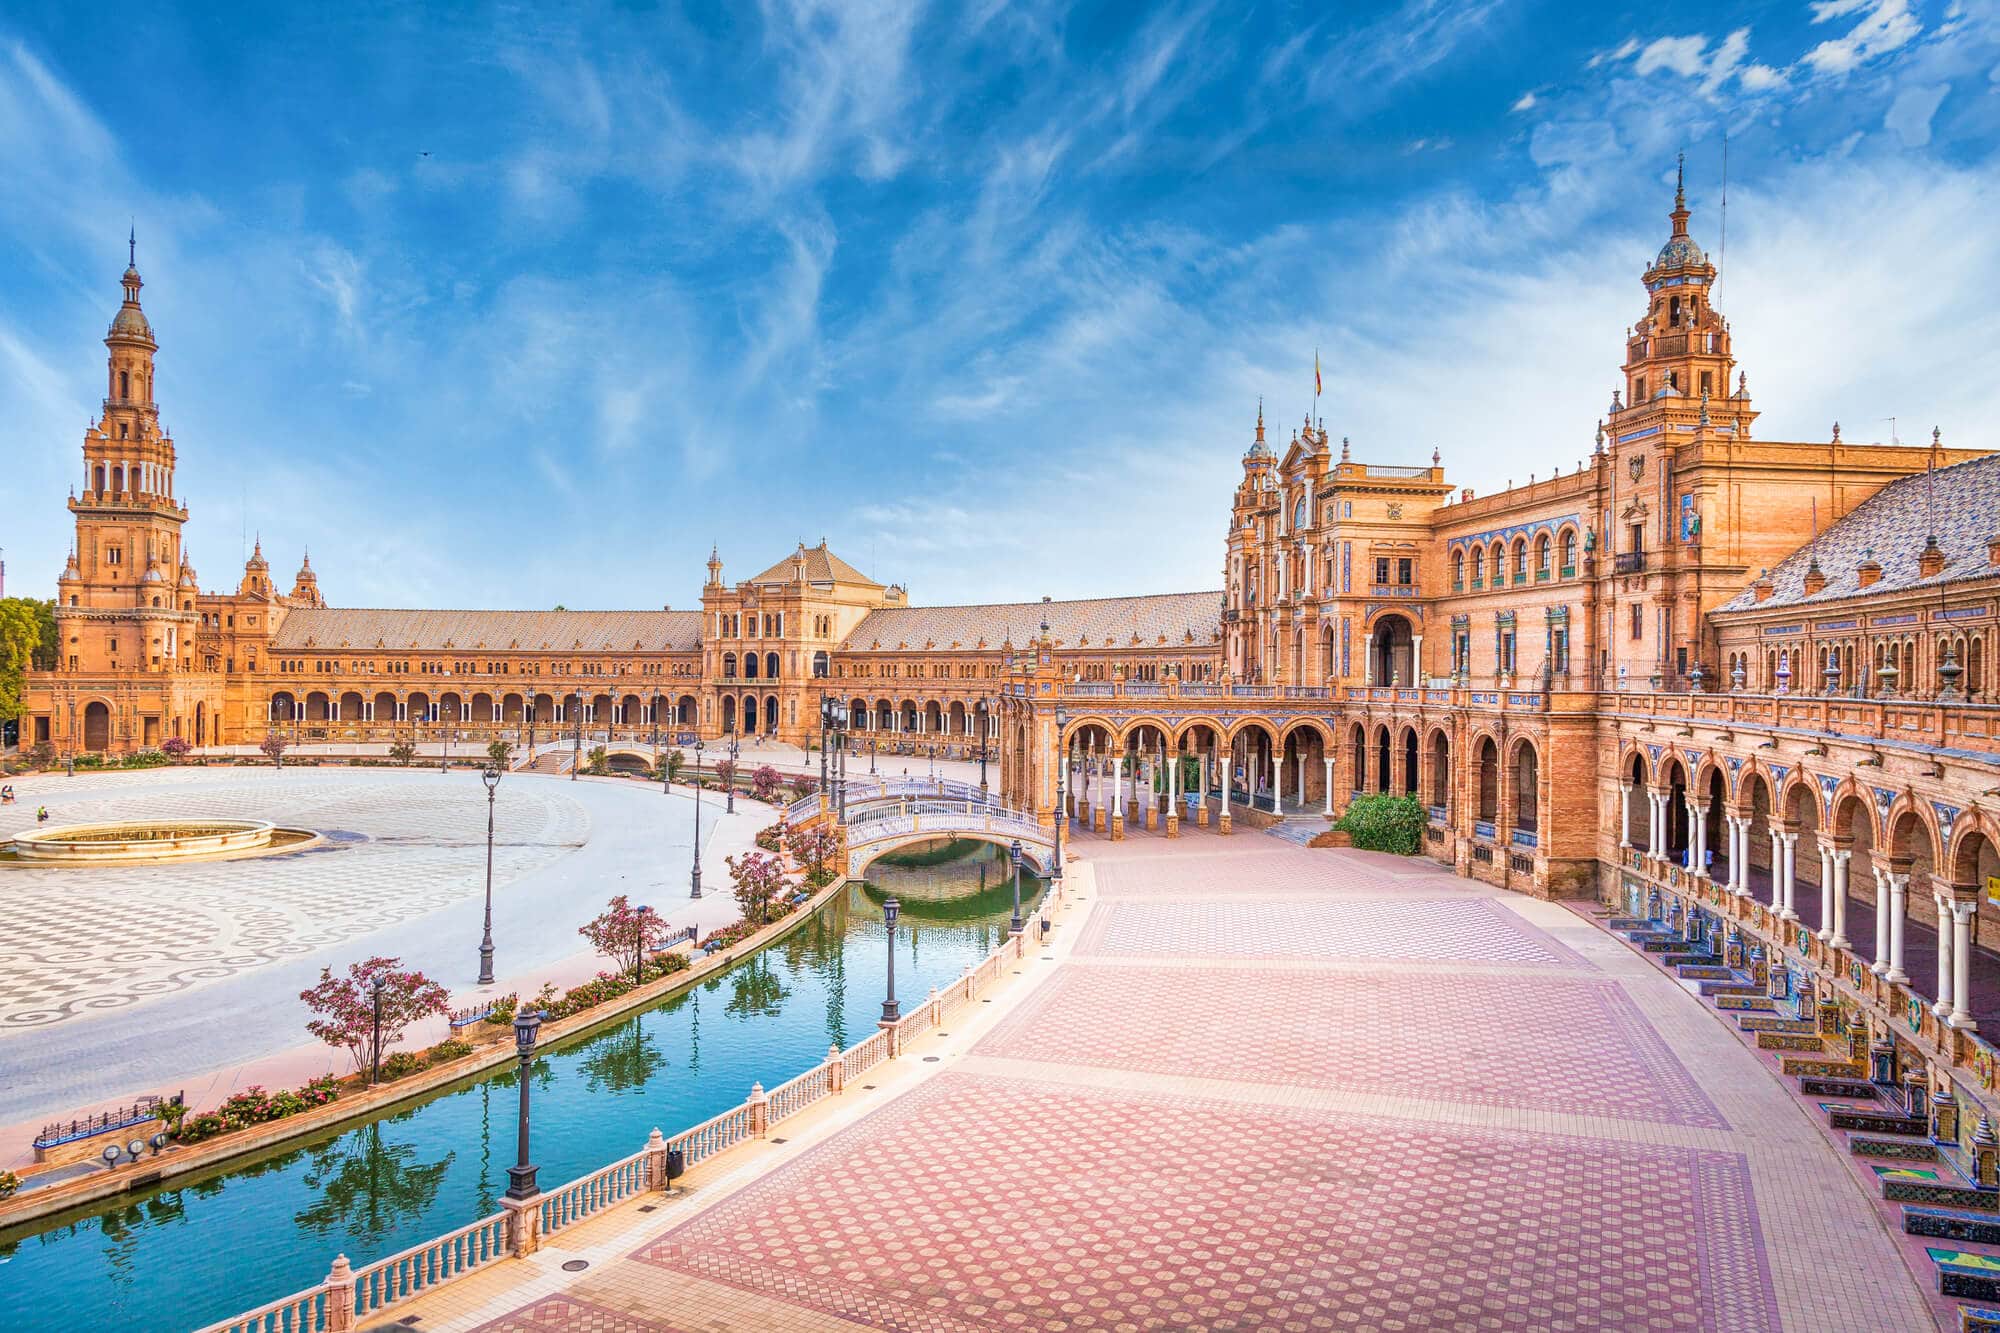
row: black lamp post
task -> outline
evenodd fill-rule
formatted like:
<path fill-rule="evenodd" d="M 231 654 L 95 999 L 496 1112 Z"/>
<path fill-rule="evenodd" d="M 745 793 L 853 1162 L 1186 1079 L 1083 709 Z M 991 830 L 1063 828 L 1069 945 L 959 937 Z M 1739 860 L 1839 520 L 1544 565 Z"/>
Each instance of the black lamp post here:
<path fill-rule="evenodd" d="M 536 1036 L 542 1020 L 539 1012 L 517 1012 L 514 1021 L 517 1054 L 519 1061 L 519 1100 L 517 1130 L 517 1164 L 507 1169 L 510 1184 L 505 1194 L 516 1201 L 535 1197 L 538 1192 L 536 1181 L 537 1168 L 530 1162 L 530 1122 L 531 1068 L 534 1056 Z"/>
<path fill-rule="evenodd" d="M 479 966 L 478 985 L 491 985 L 494 979 L 493 962 L 494 948 L 492 930 L 492 875 L 496 792 L 502 775 L 498 767 L 489 765 L 481 774 L 489 799 L 485 888 L 484 927 L 482 941 L 479 948 Z"/>
<path fill-rule="evenodd" d="M 737 759 L 740 752 L 740 743 L 733 734 L 728 747 L 729 775 L 725 782 L 726 802 L 726 813 L 733 813 L 734 805 L 734 783 Z"/>
<path fill-rule="evenodd" d="M 877 755 L 879 744 L 877 736 L 871 735 L 870 764 L 869 771 L 871 776 L 877 773 Z"/>
<path fill-rule="evenodd" d="M 833 705 L 834 743 L 837 753 L 832 762 L 831 776 L 835 785 L 837 817 L 841 823 L 845 823 L 846 795 L 845 768 L 846 768 L 849 716 L 848 705 L 843 701 L 835 700 Z"/>
<path fill-rule="evenodd" d="M 1051 875 L 1060 877 L 1062 870 L 1062 838 L 1067 816 L 1066 785 L 1069 752 L 1066 737 L 1067 716 L 1065 707 L 1058 702 L 1055 713 L 1056 733 L 1057 775 L 1053 854 L 1051 864 Z"/>
<path fill-rule="evenodd" d="M 891 895 L 885 902 L 883 907 L 887 944 L 887 990 L 882 1009 L 881 1023 L 892 1024 L 900 1020 L 900 1010 L 895 994 L 895 973 L 894 964 L 896 940 L 896 926 L 900 908 L 899 901 Z"/>
<path fill-rule="evenodd" d="M 441 761 L 441 773 L 449 773 L 449 748 L 454 734 L 452 729 L 447 728 L 444 733 L 444 742 Z"/>
<path fill-rule="evenodd" d="M 702 783 L 700 777 L 701 754 L 704 748 L 702 741 L 698 737 L 693 744 L 695 759 L 695 776 L 694 780 L 695 802 L 693 862 L 691 876 L 691 899 L 702 898 L 701 879 L 701 865 L 700 816 Z"/>
<path fill-rule="evenodd" d="M 980 773 L 979 785 L 983 794 L 988 788 L 988 776 L 987 772 L 988 756 L 989 709 L 988 700 L 983 697 L 977 701 L 976 711 L 980 733 L 979 755 Z"/>
<path fill-rule="evenodd" d="M 573 746 L 572 781 L 577 780 L 581 762 L 581 752 L 582 702 L 580 692 L 573 695 L 575 706 L 573 720 Z"/>
<path fill-rule="evenodd" d="M 383 975 L 378 971 L 370 979 L 373 1015 L 373 1038 L 371 1048 L 371 1086 L 379 1082 L 381 1050 L 382 996 L 384 985 Z"/>
<path fill-rule="evenodd" d="M 1010 927 L 1011 933 L 1020 934 L 1024 927 L 1021 910 L 1020 889 L 1021 882 L 1022 844 L 1017 837 L 1012 841 L 1009 851 L 1012 870 L 1013 904 L 1013 912 Z"/>

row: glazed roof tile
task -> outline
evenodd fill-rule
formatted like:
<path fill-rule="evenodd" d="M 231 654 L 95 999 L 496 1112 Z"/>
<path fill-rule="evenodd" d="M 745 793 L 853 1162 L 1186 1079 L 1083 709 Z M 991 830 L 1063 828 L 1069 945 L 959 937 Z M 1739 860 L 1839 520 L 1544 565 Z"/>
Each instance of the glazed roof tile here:
<path fill-rule="evenodd" d="M 1219 628 L 1222 593 L 1214 591 L 1081 600 L 960 606 L 882 608 L 872 612 L 845 638 L 842 651 L 948 648 L 1000 647 L 1004 642 L 1023 646 L 1038 634 L 1041 621 L 1048 620 L 1052 637 L 1062 646 L 1131 645 L 1135 634 L 1140 645 L 1176 644 L 1210 644 Z"/>
<path fill-rule="evenodd" d="M 1769 571 L 1774 593 L 1761 602 L 1748 587 L 1723 606 L 1721 611 L 1766 610 L 1792 605 L 1819 605 L 1863 594 L 1873 596 L 1993 575 L 1987 545 L 2000 531 L 2000 452 L 1893 481 Z M 1933 532 L 1946 558 L 1941 572 L 1927 579 L 1920 575 L 1919 558 Z M 1859 584 L 1858 566 L 1870 555 L 1882 568 L 1881 579 L 1864 590 Z M 1808 597 L 1804 587 L 1805 574 L 1815 558 L 1827 582 L 1822 590 Z"/>
<path fill-rule="evenodd" d="M 803 553 L 806 564 L 806 578 L 808 582 L 837 582 L 872 587 L 882 586 L 862 573 L 830 551 L 823 541 L 815 547 L 800 546 L 797 552 L 784 558 L 749 581 L 754 583 L 789 582 L 793 577 L 793 562 L 798 553 Z"/>
<path fill-rule="evenodd" d="M 277 650 L 341 648 L 435 651 L 692 651 L 698 647 L 702 616 L 699 611 L 590 611 L 428 610 L 299 608 L 286 615 L 272 644 Z"/>

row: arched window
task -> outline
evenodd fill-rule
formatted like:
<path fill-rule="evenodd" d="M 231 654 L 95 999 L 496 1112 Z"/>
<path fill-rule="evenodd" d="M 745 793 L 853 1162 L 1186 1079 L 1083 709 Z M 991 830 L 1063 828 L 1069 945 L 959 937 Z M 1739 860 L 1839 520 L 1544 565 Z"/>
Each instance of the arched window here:
<path fill-rule="evenodd" d="M 119 394 L 121 401 L 129 400 L 129 373 L 121 369 L 119 373 Z"/>
<path fill-rule="evenodd" d="M 824 649 L 814 653 L 812 673 L 815 678 L 826 678 L 829 673 L 829 655 Z"/>
<path fill-rule="evenodd" d="M 724 653 L 722 660 L 722 674 L 725 679 L 735 679 L 737 672 L 737 659 L 735 653 Z"/>
<path fill-rule="evenodd" d="M 1528 572 L 1527 559 L 1528 548 L 1525 539 L 1516 538 L 1513 544 L 1513 574 L 1516 582 L 1525 580 Z"/>
<path fill-rule="evenodd" d="M 777 679 L 780 673 L 779 666 L 779 655 L 775 652 L 770 652 L 766 654 L 765 669 L 765 675 L 767 679 Z"/>
<path fill-rule="evenodd" d="M 743 661 L 745 679 L 757 679 L 759 675 L 760 661 L 759 655 L 755 652 L 745 653 Z"/>
<path fill-rule="evenodd" d="M 1576 555 L 1577 539 L 1574 529 L 1566 529 L 1563 534 L 1561 544 L 1562 577 L 1573 577 L 1576 572 Z"/>
<path fill-rule="evenodd" d="M 1472 553 L 1472 578 L 1474 587 L 1479 587 L 1483 583 L 1485 568 L 1485 553 L 1483 548 L 1475 548 Z"/>
<path fill-rule="evenodd" d="M 1539 579 L 1550 578 L 1552 571 L 1551 564 L 1552 542 L 1545 533 L 1537 542 L 1536 572 Z"/>
<path fill-rule="evenodd" d="M 1464 552 L 1455 550 L 1452 557 L 1452 580 L 1454 591 L 1462 590 L 1464 582 L 1465 566 Z"/>

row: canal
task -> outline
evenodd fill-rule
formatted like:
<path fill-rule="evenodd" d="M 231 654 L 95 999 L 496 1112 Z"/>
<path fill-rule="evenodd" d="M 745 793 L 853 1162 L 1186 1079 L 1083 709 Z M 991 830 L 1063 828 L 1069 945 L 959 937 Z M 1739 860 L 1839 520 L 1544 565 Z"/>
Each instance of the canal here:
<path fill-rule="evenodd" d="M 497 1210 L 512 1159 L 518 1075 L 509 1067 L 320 1139 L 41 1223 L 26 1234 L 0 1233 L 0 1328 L 186 1330 L 227 1317 L 322 1280 L 335 1253 L 345 1253 L 357 1268 Z M 880 1014 L 887 963 L 881 902 L 893 893 L 901 901 L 896 968 L 899 997 L 907 1004 L 958 977 L 1005 938 L 1013 903 L 1006 853 L 985 843 L 931 843 L 883 860 L 787 937 L 670 1000 L 590 1036 L 545 1051 L 533 1070 L 533 1153 L 544 1187 L 554 1187 L 637 1150 L 654 1126 L 670 1135 L 744 1101 L 754 1081 L 772 1088 L 871 1033 Z M 1023 870 L 1024 910 L 1044 888 Z"/>

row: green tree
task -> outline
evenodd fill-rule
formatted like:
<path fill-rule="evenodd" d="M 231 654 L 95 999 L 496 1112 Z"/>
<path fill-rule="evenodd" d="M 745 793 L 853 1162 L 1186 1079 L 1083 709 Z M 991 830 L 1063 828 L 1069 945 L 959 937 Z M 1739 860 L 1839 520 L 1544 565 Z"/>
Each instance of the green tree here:
<path fill-rule="evenodd" d="M 489 743 L 487 750 L 488 758 L 493 765 L 504 772 L 510 765 L 512 746 L 506 739 L 495 739 Z"/>
<path fill-rule="evenodd" d="M 27 670 L 50 670 L 54 667 L 58 638 L 54 623 L 52 602 L 30 598 L 0 598 L 0 722 L 20 717 Z"/>

